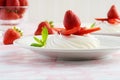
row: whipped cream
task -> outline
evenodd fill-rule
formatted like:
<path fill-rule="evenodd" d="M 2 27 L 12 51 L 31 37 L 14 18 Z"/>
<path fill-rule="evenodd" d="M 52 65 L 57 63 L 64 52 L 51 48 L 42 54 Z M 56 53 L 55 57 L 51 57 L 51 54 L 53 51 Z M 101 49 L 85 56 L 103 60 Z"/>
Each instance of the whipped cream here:
<path fill-rule="evenodd" d="M 120 24 L 111 24 L 107 23 L 103 23 L 99 25 L 101 28 L 100 32 L 99 30 L 98 32 L 107 33 L 120 33 Z"/>
<path fill-rule="evenodd" d="M 90 35 L 82 36 L 73 35 L 69 36 L 57 35 L 58 34 L 54 35 L 49 38 L 48 39 L 46 44 L 46 48 L 52 48 L 67 49 L 94 49 L 99 47 L 100 45 L 100 41 L 96 38 L 95 37 Z"/>

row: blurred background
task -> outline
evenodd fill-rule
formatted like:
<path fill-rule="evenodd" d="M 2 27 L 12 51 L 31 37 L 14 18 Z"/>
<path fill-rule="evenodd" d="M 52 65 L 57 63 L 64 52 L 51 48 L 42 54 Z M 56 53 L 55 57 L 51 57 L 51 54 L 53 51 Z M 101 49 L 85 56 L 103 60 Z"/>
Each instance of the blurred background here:
<path fill-rule="evenodd" d="M 29 0 L 29 21 L 38 21 L 47 20 L 51 20 L 55 22 L 62 22 L 63 20 L 64 15 L 66 10 L 70 10 L 69 9 L 74 11 L 80 18 L 82 22 L 93 22 L 94 20 L 94 18 L 99 17 L 106 17 L 107 12 L 110 8 L 112 4 L 115 4 L 119 12 L 120 12 L 120 0 Z"/>

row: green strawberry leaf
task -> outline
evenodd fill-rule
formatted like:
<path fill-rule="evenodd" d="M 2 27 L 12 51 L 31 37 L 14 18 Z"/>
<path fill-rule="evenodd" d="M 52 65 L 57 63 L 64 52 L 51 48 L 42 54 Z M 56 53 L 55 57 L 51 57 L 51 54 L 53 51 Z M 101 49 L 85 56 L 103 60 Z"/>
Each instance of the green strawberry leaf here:
<path fill-rule="evenodd" d="M 46 45 L 46 43 L 48 36 L 48 31 L 46 27 L 43 27 L 42 30 L 42 37 L 41 38 L 43 39 L 40 39 L 34 36 L 35 37 L 33 37 L 36 42 L 37 43 L 32 43 L 31 46 L 38 47 L 42 47 Z"/>
<path fill-rule="evenodd" d="M 96 24 L 95 22 L 92 24 L 91 24 L 90 28 L 94 28 Z"/>
<path fill-rule="evenodd" d="M 34 36 L 35 37 L 33 37 L 36 42 L 40 44 L 42 44 L 42 40 L 41 40 L 38 38 Z"/>
<path fill-rule="evenodd" d="M 49 23 L 52 29 L 54 27 L 53 22 L 54 21 L 50 21 Z"/>
<path fill-rule="evenodd" d="M 31 46 L 38 47 L 42 47 L 43 45 L 44 44 L 32 43 Z"/>
<path fill-rule="evenodd" d="M 43 27 L 42 32 L 42 41 L 45 45 L 48 37 L 48 29 L 45 27 Z"/>

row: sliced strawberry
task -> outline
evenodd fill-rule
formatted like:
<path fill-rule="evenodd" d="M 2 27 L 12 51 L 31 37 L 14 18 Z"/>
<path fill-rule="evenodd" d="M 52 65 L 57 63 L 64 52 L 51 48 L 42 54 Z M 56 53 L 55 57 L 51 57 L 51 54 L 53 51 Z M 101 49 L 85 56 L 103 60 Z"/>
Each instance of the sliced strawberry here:
<path fill-rule="evenodd" d="M 102 21 L 108 21 L 108 19 L 106 18 L 95 18 L 95 20 Z"/>
<path fill-rule="evenodd" d="M 89 29 L 83 27 L 83 28 L 80 29 L 79 32 L 78 32 L 74 35 L 82 35 L 90 33 L 97 31 L 101 29 L 100 27 L 89 28 Z"/>
<path fill-rule="evenodd" d="M 6 0 L 0 0 L 0 6 L 5 6 Z"/>
<path fill-rule="evenodd" d="M 66 29 L 61 31 L 61 34 L 66 35 L 75 34 L 73 33 L 79 32 L 77 31 L 81 28 L 79 27 L 74 27 L 74 28 L 67 30 Z"/>
<path fill-rule="evenodd" d="M 41 35 L 42 29 L 44 27 L 46 27 L 48 29 L 48 33 L 51 34 L 53 34 L 53 31 L 51 26 L 49 22 L 45 21 L 44 21 L 39 24 L 37 29 L 34 34 L 37 35 Z"/>
<path fill-rule="evenodd" d="M 17 13 L 13 12 L 9 12 L 9 10 L 7 9 L 1 9 L 0 12 L 0 19 L 3 20 L 14 20 L 19 19 L 19 15 Z"/>
<path fill-rule="evenodd" d="M 120 19 L 108 19 L 108 23 L 113 24 L 120 24 Z"/>
<path fill-rule="evenodd" d="M 64 19 L 63 23 L 66 30 L 69 30 L 74 28 L 75 27 L 80 27 L 81 26 L 81 22 L 78 16 L 70 10 L 66 11 L 64 18 Z"/>
<path fill-rule="evenodd" d="M 16 28 L 13 29 L 11 28 L 7 30 L 6 31 L 3 38 L 3 42 L 5 45 L 9 44 L 13 44 L 13 41 L 21 37 L 22 35 L 21 31 Z"/>
<path fill-rule="evenodd" d="M 120 19 L 120 15 L 118 11 L 117 10 L 115 5 L 112 5 L 110 9 L 107 14 L 108 19 L 112 19 L 115 18 Z"/>

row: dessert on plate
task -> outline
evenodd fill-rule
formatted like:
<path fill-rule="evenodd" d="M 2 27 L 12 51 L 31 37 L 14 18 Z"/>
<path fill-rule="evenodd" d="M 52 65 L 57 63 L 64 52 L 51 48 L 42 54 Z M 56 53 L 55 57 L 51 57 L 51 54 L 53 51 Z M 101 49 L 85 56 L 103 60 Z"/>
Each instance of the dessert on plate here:
<path fill-rule="evenodd" d="M 50 27 L 49 23 L 45 21 L 41 22 L 38 27 L 36 31 L 35 30 L 35 35 L 37 34 L 38 35 L 40 34 L 42 36 L 40 40 L 39 38 L 35 36 L 34 38 L 35 42 L 30 45 L 36 47 L 41 47 L 57 49 L 95 49 L 100 47 L 100 41 L 92 35 L 90 35 L 90 33 L 100 30 L 100 28 L 99 27 L 91 26 L 90 28 L 82 27 L 81 26 L 81 22 L 79 18 L 73 11 L 70 10 L 66 11 L 63 22 L 64 28 L 52 27 Z M 37 33 L 38 32 L 40 33 Z M 50 34 L 52 35 L 49 35 Z"/>
<path fill-rule="evenodd" d="M 99 25 L 101 28 L 101 30 L 97 32 L 104 33 L 120 33 L 120 14 L 117 9 L 115 5 L 112 5 L 107 14 L 107 18 L 94 18 L 98 21 L 99 21 L 103 22 L 99 24 L 101 25 Z"/>

